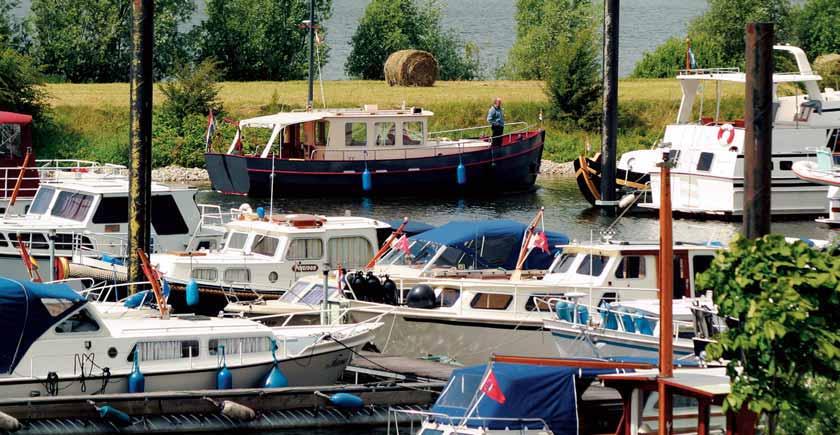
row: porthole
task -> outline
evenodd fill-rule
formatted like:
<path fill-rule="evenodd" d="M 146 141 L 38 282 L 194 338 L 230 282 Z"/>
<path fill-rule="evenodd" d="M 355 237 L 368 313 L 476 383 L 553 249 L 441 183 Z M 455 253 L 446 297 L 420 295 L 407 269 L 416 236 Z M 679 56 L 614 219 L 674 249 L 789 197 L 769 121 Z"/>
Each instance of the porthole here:
<path fill-rule="evenodd" d="M 108 356 L 111 358 L 116 358 L 118 355 L 118 350 L 114 347 L 110 347 L 108 350 Z"/>
<path fill-rule="evenodd" d="M 268 277 L 270 282 L 273 283 L 275 283 L 278 279 L 278 273 L 274 271 L 272 271 L 269 275 Z"/>

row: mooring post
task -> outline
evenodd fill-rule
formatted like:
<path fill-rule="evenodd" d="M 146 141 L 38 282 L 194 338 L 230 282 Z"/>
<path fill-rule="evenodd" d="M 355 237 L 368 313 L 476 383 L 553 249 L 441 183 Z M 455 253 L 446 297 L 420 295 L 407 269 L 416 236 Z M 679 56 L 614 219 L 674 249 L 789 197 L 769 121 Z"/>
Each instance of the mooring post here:
<path fill-rule="evenodd" d="M 743 219 L 743 234 L 748 238 L 759 238 L 769 233 L 771 225 L 771 189 L 773 106 L 773 76 L 774 64 L 773 59 L 774 27 L 772 23 L 747 23 L 746 28 L 746 63 L 745 98 L 744 179 Z"/>
<path fill-rule="evenodd" d="M 151 159 L 153 69 L 153 30 L 154 0 L 132 0 L 132 46 L 131 79 L 130 149 L 128 225 L 128 250 L 127 255 L 128 279 L 131 283 L 143 281 L 144 277 L 138 256 L 132 254 L 139 248 L 146 252 L 150 252 Z M 136 285 L 131 285 L 128 290 L 133 295 L 137 290 Z"/>
<path fill-rule="evenodd" d="M 616 198 L 616 153 L 618 118 L 618 59 L 619 27 L 619 0 L 605 0 L 604 5 L 603 81 L 603 104 L 601 165 L 602 169 L 600 190 L 601 198 L 597 203 L 608 215 L 614 215 L 618 202 Z"/>
<path fill-rule="evenodd" d="M 311 110 L 313 108 L 314 94 L 313 88 L 314 78 L 314 43 L 315 21 L 315 7 L 314 0 L 310 0 L 309 5 L 309 22 L 308 31 L 309 29 L 308 37 L 309 53 L 308 76 L 308 89 L 307 110 Z"/>
<path fill-rule="evenodd" d="M 660 206 L 659 210 L 660 232 L 659 269 L 658 282 L 660 306 L 659 363 L 659 375 L 658 390 L 660 399 L 659 404 L 659 434 L 669 434 L 672 423 L 671 396 L 666 385 L 662 380 L 673 377 L 673 325 L 672 321 L 673 285 L 674 272 L 673 267 L 673 238 L 671 194 L 670 171 L 674 164 L 670 157 L 669 148 L 663 148 L 662 161 L 657 164 L 661 171 Z"/>

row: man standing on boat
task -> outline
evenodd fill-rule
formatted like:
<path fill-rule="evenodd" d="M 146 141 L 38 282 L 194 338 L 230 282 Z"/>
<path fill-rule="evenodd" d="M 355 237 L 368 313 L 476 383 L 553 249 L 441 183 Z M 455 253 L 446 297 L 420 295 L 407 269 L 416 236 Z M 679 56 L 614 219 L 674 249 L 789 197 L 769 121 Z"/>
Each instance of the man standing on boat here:
<path fill-rule="evenodd" d="M 492 147 L 501 146 L 502 140 L 501 136 L 503 135 L 504 127 L 504 114 L 501 105 L 502 102 L 500 97 L 496 97 L 493 105 L 489 110 L 487 117 L 487 122 L 491 125 L 492 137 Z"/>

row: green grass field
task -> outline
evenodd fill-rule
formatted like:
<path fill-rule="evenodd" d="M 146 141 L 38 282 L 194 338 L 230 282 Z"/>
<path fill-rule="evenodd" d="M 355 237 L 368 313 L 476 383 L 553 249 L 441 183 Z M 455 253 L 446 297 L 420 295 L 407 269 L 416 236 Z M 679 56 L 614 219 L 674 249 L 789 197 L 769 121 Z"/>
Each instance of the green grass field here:
<path fill-rule="evenodd" d="M 545 158 L 558 161 L 568 161 L 582 152 L 588 142 L 593 149 L 599 147 L 600 137 L 597 132 L 588 132 L 550 121 L 550 110 L 541 81 L 495 81 L 439 82 L 432 88 L 391 87 L 381 81 L 329 81 L 322 83 L 328 107 L 358 107 L 365 104 L 377 104 L 381 107 L 420 106 L 436 112 L 430 129 L 444 130 L 483 125 L 487 109 L 496 95 L 503 99 L 508 123 L 519 121 L 537 126 L 539 112 L 544 111 L 546 120 L 542 125 L 547 131 Z M 127 83 L 109 84 L 47 84 L 54 121 L 48 132 L 40 135 L 40 157 L 83 158 L 120 163 L 127 163 L 129 88 Z M 620 120 L 619 151 L 649 146 L 661 135 L 665 125 L 673 120 L 679 106 L 680 90 L 677 80 L 627 80 L 619 82 Z M 220 85 L 220 97 L 228 117 L 239 118 L 304 107 L 306 98 L 306 83 L 302 81 L 284 82 L 225 82 Z M 741 105 L 742 86 L 732 85 L 723 88 L 725 114 L 738 111 Z M 714 89 L 708 89 L 705 111 L 713 110 Z M 315 105 L 322 106 L 320 83 L 315 84 Z M 154 97 L 155 106 L 161 104 L 164 98 L 156 87 Z"/>

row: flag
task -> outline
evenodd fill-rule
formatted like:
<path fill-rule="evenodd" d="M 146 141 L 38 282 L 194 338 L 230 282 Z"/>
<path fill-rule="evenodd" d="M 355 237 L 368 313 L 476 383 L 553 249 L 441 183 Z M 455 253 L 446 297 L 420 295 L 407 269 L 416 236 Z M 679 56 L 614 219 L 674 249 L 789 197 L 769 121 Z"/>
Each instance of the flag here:
<path fill-rule="evenodd" d="M 242 154 L 243 147 L 241 131 L 241 127 L 237 125 L 236 141 L 234 147 L 235 152 L 240 155 Z"/>
<path fill-rule="evenodd" d="M 340 263 L 336 272 L 336 279 L 338 284 L 338 288 L 339 290 L 343 290 L 344 278 L 344 270 Z"/>
<path fill-rule="evenodd" d="M 547 237 L 544 232 L 540 232 L 533 234 L 529 242 L 529 249 L 539 249 L 548 254 L 550 251 L 548 242 Z"/>
<path fill-rule="evenodd" d="M 212 139 L 216 129 L 216 123 L 214 115 L 211 109 L 208 116 L 208 124 L 206 133 L 205 138 L 205 146 L 206 150 L 209 150 Z"/>
<path fill-rule="evenodd" d="M 488 376 L 483 383 L 480 389 L 485 395 L 500 404 L 505 404 L 506 399 L 496 379 L 494 374 L 491 369 Z"/>
<path fill-rule="evenodd" d="M 405 235 L 402 235 L 401 237 L 394 242 L 394 249 L 400 250 L 401 251 L 406 254 L 410 254 L 410 250 L 409 241 Z"/>
<path fill-rule="evenodd" d="M 320 35 L 316 30 L 314 34 L 315 42 L 318 46 L 322 45 L 323 41 L 320 36 Z"/>
<path fill-rule="evenodd" d="M 697 65 L 695 57 L 691 48 L 689 46 L 688 51 L 689 60 L 690 68 L 692 69 L 696 69 Z"/>

